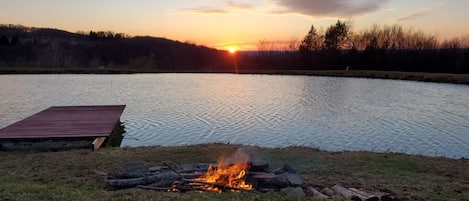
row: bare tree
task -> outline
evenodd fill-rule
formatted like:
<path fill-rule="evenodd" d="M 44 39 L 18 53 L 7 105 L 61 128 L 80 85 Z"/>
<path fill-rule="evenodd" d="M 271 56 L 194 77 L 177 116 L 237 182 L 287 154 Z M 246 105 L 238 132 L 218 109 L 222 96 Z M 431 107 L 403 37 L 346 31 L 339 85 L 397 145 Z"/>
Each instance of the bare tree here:
<path fill-rule="evenodd" d="M 274 43 L 265 39 L 263 39 L 258 41 L 257 48 L 258 53 L 259 63 L 261 66 L 266 66 L 270 64 L 273 60 L 274 58 L 275 48 Z"/>

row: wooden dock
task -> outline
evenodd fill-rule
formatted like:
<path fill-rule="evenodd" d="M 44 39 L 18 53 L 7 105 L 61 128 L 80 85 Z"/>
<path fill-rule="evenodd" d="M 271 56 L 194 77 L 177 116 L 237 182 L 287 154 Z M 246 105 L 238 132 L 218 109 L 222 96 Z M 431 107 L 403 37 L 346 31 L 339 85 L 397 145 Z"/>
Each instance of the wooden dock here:
<path fill-rule="evenodd" d="M 108 106 L 61 106 L 51 107 L 27 118 L 4 128 L 0 129 L 0 149 L 29 149 L 43 148 L 62 149 L 84 147 L 94 147 L 95 150 L 100 147 L 107 137 L 111 135 L 116 126 L 120 124 L 120 117 L 126 105 L 110 105 Z"/>

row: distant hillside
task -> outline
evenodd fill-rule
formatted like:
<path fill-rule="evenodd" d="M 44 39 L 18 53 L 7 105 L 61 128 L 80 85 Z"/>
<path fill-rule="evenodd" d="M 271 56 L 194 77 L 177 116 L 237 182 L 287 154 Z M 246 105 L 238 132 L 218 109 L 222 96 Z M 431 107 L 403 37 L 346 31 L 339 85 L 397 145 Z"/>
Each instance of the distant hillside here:
<path fill-rule="evenodd" d="M 64 68 L 123 68 L 161 70 L 202 70 L 223 69 L 233 66 L 233 62 L 227 52 L 206 47 L 162 38 L 146 37 L 127 37 L 123 34 L 110 32 L 72 33 L 58 29 L 25 27 L 17 25 L 0 25 L 0 67 L 31 67 Z"/>
<path fill-rule="evenodd" d="M 266 41 L 259 41 L 258 51 L 237 52 L 234 56 L 227 52 L 193 44 L 176 41 L 163 38 L 147 37 L 130 37 L 122 33 L 116 33 L 108 31 L 94 31 L 73 33 L 57 29 L 24 27 L 20 25 L 0 25 L 0 68 L 6 69 L 10 72 L 26 68 L 43 69 L 56 69 L 66 72 L 92 72 L 97 68 L 101 72 L 112 70 L 116 72 L 256 72 L 288 71 L 293 72 L 308 70 L 354 70 L 393 71 L 469 74 L 469 36 L 465 42 L 458 40 L 444 42 L 440 44 L 432 35 L 428 35 L 418 32 L 406 31 L 400 27 L 385 27 L 368 33 L 354 34 L 349 33 L 350 26 L 339 21 L 334 25 L 330 26 L 325 33 L 318 34 L 313 26 L 298 46 L 294 45 L 283 51 L 279 51 Z M 394 37 L 388 36 L 393 30 L 397 30 Z"/>

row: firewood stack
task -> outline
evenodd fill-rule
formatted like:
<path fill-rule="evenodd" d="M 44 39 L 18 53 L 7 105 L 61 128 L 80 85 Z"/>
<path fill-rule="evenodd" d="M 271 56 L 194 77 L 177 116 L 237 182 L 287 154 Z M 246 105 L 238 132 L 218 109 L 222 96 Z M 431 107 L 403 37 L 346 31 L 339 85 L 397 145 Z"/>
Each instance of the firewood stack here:
<path fill-rule="evenodd" d="M 210 191 L 214 189 L 218 192 L 235 191 L 247 191 L 261 193 L 272 191 L 279 191 L 294 196 L 311 196 L 315 198 L 326 199 L 340 199 L 376 201 L 383 200 L 383 201 L 396 200 L 391 194 L 371 192 L 354 188 L 346 188 L 339 185 L 335 185 L 331 187 L 321 187 L 304 184 L 301 178 L 294 169 L 286 165 L 275 169 L 270 169 L 269 164 L 260 162 L 249 162 L 249 167 L 245 176 L 239 179 L 249 184 L 250 188 L 235 187 L 217 182 L 209 182 L 199 179 L 208 171 L 210 164 L 205 163 L 176 165 L 176 164 L 165 164 L 162 166 L 150 167 L 144 162 L 138 161 L 125 164 L 117 175 L 113 176 L 105 176 L 105 184 L 112 189 L 119 189 L 136 188 L 175 192 L 196 191 Z M 217 168 L 217 164 L 212 164 L 212 168 Z M 235 180 L 234 183 L 239 182 Z"/>

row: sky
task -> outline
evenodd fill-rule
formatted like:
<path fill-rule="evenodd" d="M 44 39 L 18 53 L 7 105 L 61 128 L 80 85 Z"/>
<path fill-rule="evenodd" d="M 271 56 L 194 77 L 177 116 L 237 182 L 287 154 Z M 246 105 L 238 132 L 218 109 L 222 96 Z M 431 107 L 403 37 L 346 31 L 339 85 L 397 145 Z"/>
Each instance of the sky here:
<path fill-rule="evenodd" d="M 469 0 L 463 0 L 81 0 L 77 1 L 57 0 L 0 0 L 0 24 L 18 24 L 26 26 L 63 29 L 71 32 L 82 31 L 110 31 L 124 33 L 133 36 L 149 36 L 160 37 L 222 49 L 255 50 L 260 40 L 272 42 L 279 49 L 292 41 L 301 41 L 313 24 L 317 29 L 324 30 L 338 20 L 347 20 L 351 22 L 353 31 L 358 32 L 371 27 L 375 24 L 382 25 L 398 25 L 436 35 L 441 39 L 469 35 L 469 26 L 466 21 L 469 17 Z"/>

